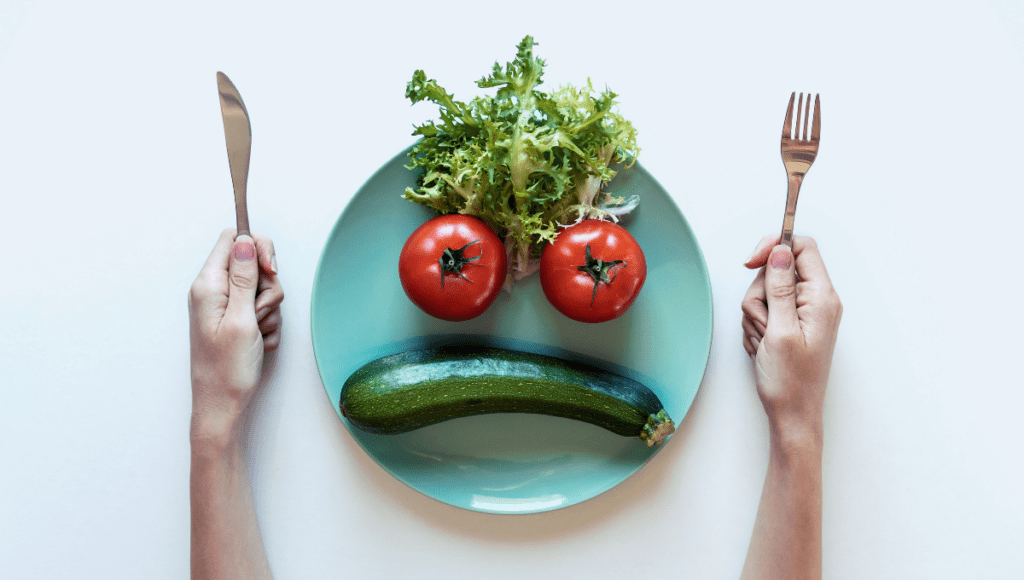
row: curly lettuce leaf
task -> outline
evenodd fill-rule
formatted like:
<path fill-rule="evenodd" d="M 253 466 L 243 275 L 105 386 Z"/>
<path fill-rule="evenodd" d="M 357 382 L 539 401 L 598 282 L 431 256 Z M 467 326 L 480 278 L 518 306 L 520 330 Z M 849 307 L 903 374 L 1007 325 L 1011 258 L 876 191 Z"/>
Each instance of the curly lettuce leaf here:
<path fill-rule="evenodd" d="M 438 214 L 461 213 L 479 217 L 504 239 L 509 259 L 509 283 L 534 271 L 543 245 L 553 240 L 561 227 L 589 218 L 612 219 L 635 206 L 637 200 L 612 197 L 601 189 L 616 175 L 611 165 L 634 161 L 639 151 L 634 127 L 614 110 L 617 95 L 609 90 L 596 94 L 590 80 L 582 90 L 567 84 L 550 94 L 540 91 L 545 61 L 534 56 L 534 39 L 527 35 L 518 46 L 515 59 L 502 67 L 496 62 L 491 73 L 476 82 L 480 88 L 498 88 L 492 96 L 479 96 L 467 103 L 457 100 L 421 70 L 416 70 L 405 91 L 412 104 L 427 100 L 439 106 L 439 118 L 415 127 L 413 134 L 423 137 L 411 150 L 408 168 L 422 171 L 415 188 L 407 188 L 404 198 L 433 208 Z"/>

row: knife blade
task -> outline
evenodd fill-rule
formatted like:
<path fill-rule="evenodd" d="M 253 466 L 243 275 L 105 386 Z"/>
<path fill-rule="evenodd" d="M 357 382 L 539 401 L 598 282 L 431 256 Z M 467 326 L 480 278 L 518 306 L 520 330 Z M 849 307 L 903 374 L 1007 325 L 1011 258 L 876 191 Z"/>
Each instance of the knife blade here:
<path fill-rule="evenodd" d="M 247 182 L 251 149 L 251 126 L 246 108 L 236 87 L 223 72 L 217 72 L 217 81 L 230 170 L 234 192 L 237 228 L 237 235 L 250 235 L 247 211 Z"/>

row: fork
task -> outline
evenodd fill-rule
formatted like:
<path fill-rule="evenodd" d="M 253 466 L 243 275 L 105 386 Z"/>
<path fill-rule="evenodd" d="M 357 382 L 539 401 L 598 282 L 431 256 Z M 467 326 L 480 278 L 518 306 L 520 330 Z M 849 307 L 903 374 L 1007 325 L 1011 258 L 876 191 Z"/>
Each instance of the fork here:
<path fill-rule="evenodd" d="M 815 96 L 813 119 L 810 123 L 810 135 L 808 139 L 808 122 L 810 118 L 810 92 L 807 96 L 806 110 L 804 110 L 803 93 L 801 93 L 796 108 L 797 116 L 795 126 L 792 119 L 796 92 L 791 95 L 785 118 L 781 142 L 781 154 L 788 177 L 788 188 L 786 208 L 780 243 L 792 247 L 792 238 L 797 200 L 803 179 L 816 157 L 819 145 L 820 129 L 820 95 Z M 803 111 L 803 124 L 801 136 L 801 115 Z"/>

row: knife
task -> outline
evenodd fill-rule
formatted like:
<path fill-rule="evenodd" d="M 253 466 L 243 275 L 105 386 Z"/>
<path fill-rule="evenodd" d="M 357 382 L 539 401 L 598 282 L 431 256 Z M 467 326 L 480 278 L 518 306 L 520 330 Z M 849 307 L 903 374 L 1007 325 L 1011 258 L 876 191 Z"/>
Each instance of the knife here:
<path fill-rule="evenodd" d="M 251 149 L 251 128 L 246 108 L 238 91 L 228 77 L 223 72 L 217 72 L 217 80 L 230 169 L 234 191 L 237 228 L 237 235 L 250 235 L 246 200 L 247 182 Z"/>

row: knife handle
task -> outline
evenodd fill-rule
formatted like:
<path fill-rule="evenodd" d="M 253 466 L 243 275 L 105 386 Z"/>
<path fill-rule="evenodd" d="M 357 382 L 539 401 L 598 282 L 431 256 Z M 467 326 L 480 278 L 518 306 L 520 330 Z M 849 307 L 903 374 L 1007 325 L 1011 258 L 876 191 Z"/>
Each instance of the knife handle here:
<path fill-rule="evenodd" d="M 247 235 L 251 235 L 249 229 L 249 222 L 247 212 L 247 204 L 244 190 L 241 192 L 236 192 L 235 198 L 236 212 L 236 226 L 237 232 L 236 236 Z"/>

